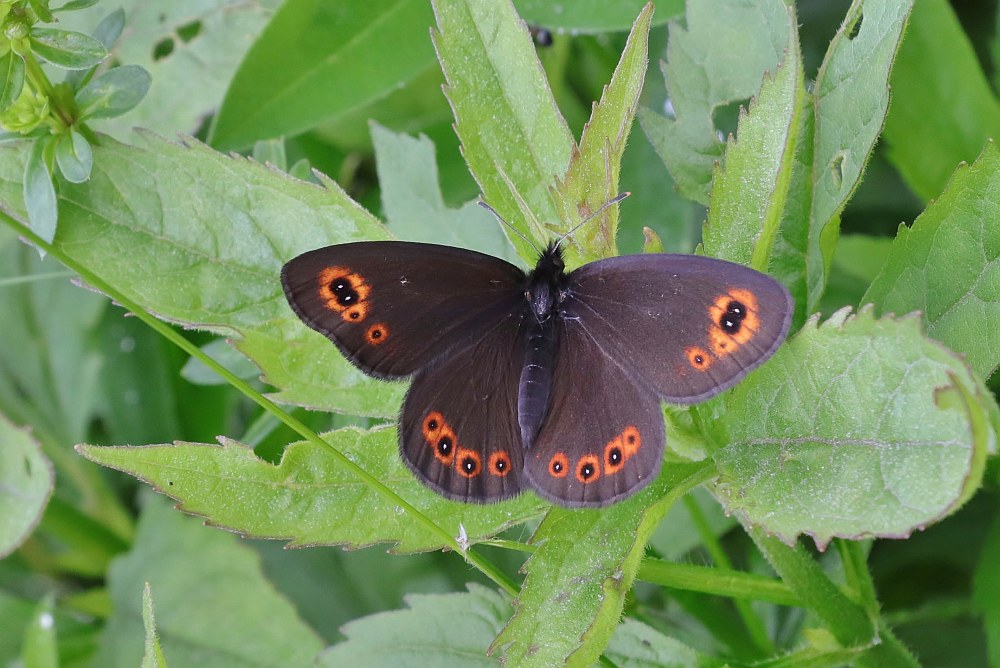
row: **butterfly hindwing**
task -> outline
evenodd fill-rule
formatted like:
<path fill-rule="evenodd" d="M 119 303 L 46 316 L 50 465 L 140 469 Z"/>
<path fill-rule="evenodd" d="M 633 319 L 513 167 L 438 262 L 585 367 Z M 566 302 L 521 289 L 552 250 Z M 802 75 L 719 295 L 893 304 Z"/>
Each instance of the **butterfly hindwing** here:
<path fill-rule="evenodd" d="M 579 322 L 568 320 L 561 323 L 555 359 L 549 412 L 532 446 L 525 454 L 525 475 L 530 487 L 542 496 L 560 505 L 572 507 L 597 507 L 609 505 L 634 493 L 654 479 L 660 470 L 665 444 L 664 424 L 658 396 L 635 374 L 621 366 L 610 351 L 602 350 Z"/>
<path fill-rule="evenodd" d="M 492 330 L 463 350 L 445 355 L 415 376 L 403 406 L 400 424 L 400 452 L 417 477 L 434 490 L 451 499 L 469 502 L 491 502 L 515 496 L 523 488 L 523 451 L 517 416 L 518 379 L 522 369 L 525 345 L 522 319 L 527 310 L 522 309 L 501 320 Z"/>
<path fill-rule="evenodd" d="M 613 257 L 588 264 L 568 274 L 568 296 L 561 309 L 564 319 L 579 322 L 601 348 L 649 385 L 662 398 L 673 403 L 694 403 L 708 398 L 736 384 L 743 377 L 770 357 L 783 341 L 791 321 L 793 303 L 787 290 L 773 278 L 741 265 L 701 256 L 662 254 Z"/>
<path fill-rule="evenodd" d="M 326 247 L 299 255 L 284 266 L 281 277 L 286 297 L 300 319 L 332 340 L 349 360 L 365 372 L 383 378 L 398 378 L 411 375 L 445 352 L 477 340 L 522 301 L 523 272 L 506 261 L 474 251 L 430 244 L 403 242 L 357 242 Z"/>

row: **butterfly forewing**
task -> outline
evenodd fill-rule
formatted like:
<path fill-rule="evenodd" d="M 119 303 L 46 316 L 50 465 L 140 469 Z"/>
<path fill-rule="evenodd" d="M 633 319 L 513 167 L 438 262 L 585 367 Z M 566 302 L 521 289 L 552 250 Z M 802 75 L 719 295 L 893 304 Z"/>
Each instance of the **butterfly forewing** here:
<path fill-rule="evenodd" d="M 730 387 L 771 356 L 784 339 L 791 321 L 793 303 L 787 290 L 773 278 L 744 266 L 706 257 L 664 254 L 615 257 L 590 263 L 568 275 L 568 296 L 562 307 L 562 317 L 583 327 L 599 346 L 647 384 L 663 399 L 677 403 L 691 403 L 704 400 Z"/>
<path fill-rule="evenodd" d="M 443 353 L 464 347 L 478 340 L 523 301 L 522 290 L 524 272 L 504 260 L 472 251 L 437 245 L 400 242 L 361 242 L 331 246 L 302 254 L 284 265 L 281 282 L 290 305 L 306 324 L 330 338 L 353 363 L 367 373 L 384 378 L 397 378 L 412 375 Z"/>
<path fill-rule="evenodd" d="M 659 471 L 665 446 L 665 435 L 660 403 L 655 393 L 632 371 L 619 365 L 612 351 L 602 349 L 579 322 L 568 320 L 562 323 L 556 355 L 550 406 L 547 417 L 531 448 L 525 455 L 525 474 L 529 485 L 542 496 L 561 505 L 573 507 L 597 507 L 611 504 L 636 492 L 655 478 Z"/>
<path fill-rule="evenodd" d="M 523 451 L 517 416 L 518 379 L 522 369 L 525 345 L 522 321 L 525 310 L 501 320 L 479 340 L 457 353 L 449 353 L 415 376 L 401 412 L 400 445 L 403 458 L 419 478 L 438 493 L 455 500 L 481 502 L 496 501 L 516 495 L 523 487 Z"/>

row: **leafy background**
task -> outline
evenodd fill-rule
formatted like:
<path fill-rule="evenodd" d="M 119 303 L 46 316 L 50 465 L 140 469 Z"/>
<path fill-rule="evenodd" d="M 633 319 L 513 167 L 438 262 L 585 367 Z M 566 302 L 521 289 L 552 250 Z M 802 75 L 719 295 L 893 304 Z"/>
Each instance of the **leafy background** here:
<path fill-rule="evenodd" d="M 994 371 L 999 362 L 1000 155 L 990 141 L 999 123 L 995 3 L 898 2 L 798 2 L 792 17 L 782 2 L 660 2 L 651 16 L 640 3 L 514 1 L 520 17 L 555 31 L 553 45 L 535 49 L 507 3 L 386 0 L 352 3 L 193 0 L 166 4 L 125 2 L 126 26 L 111 59 L 144 67 L 152 75 L 149 93 L 132 114 L 106 122 L 87 184 L 58 183 L 59 229 L 48 257 L 18 242 L 27 214 L 21 185 L 31 146 L 25 141 L 0 148 L 0 204 L 10 224 L 0 229 L 0 299 L 5 317 L 0 363 L 0 661 L 28 665 L 400 665 L 593 665 L 1000 665 L 1000 522 L 996 510 Z M 471 202 L 481 193 L 523 232 L 545 239 L 621 190 L 634 192 L 619 209 L 581 232 L 573 261 L 639 250 L 702 251 L 772 270 L 797 296 L 796 333 L 772 361 L 730 393 L 690 410 L 666 409 L 670 458 L 659 481 L 634 498 L 605 511 L 554 510 L 531 495 L 486 509 L 447 502 L 419 487 L 398 459 L 391 424 L 404 388 L 364 379 L 290 314 L 281 297 L 276 271 L 297 252 L 336 241 L 398 237 L 474 247 L 524 263 L 531 251 L 512 247 L 494 220 Z M 181 351 L 146 323 L 69 280 L 82 269 L 84 279 L 139 315 L 150 311 L 179 326 L 164 332 L 201 349 L 234 374 L 226 383 L 204 358 Z M 288 406 L 287 422 L 236 392 L 240 379 Z M 90 33 L 110 9 L 101 4 L 62 17 L 62 25 Z M 150 485 L 216 526 L 175 511 Z M 302 423 L 336 447 L 302 437 Z"/>

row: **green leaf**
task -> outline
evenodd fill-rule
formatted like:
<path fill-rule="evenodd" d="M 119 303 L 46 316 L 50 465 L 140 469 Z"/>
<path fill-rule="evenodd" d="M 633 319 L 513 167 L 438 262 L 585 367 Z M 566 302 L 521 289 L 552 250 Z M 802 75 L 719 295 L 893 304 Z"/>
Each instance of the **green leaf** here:
<path fill-rule="evenodd" d="M 553 3 L 549 0 L 514 0 L 514 5 L 519 15 L 530 25 L 543 27 L 552 31 L 565 32 L 575 35 L 613 31 L 626 31 L 631 28 L 635 19 L 647 4 L 646 0 L 618 0 L 614 2 L 607 2 L 603 0 L 575 0 L 570 4 Z M 671 18 L 682 14 L 684 10 L 684 0 L 660 0 L 656 5 L 656 14 L 651 24 L 655 26 L 665 23 Z"/>
<path fill-rule="evenodd" d="M 370 668 L 394 668 L 405 665 L 433 666 L 437 668 L 466 668 L 499 666 L 499 660 L 487 656 L 487 648 L 512 612 L 508 597 L 470 582 L 468 592 L 431 595 L 409 595 L 405 597 L 406 609 L 375 614 L 348 623 L 342 630 L 347 639 L 326 650 L 317 662 L 320 667 L 363 666 Z M 419 647 L 419 654 L 415 655 L 415 647 Z"/>
<path fill-rule="evenodd" d="M 774 71 L 792 37 L 787 5 L 780 0 L 758 0 L 748 3 L 733 3 L 722 0 L 687 3 L 686 28 L 671 22 L 666 62 L 662 67 L 672 106 L 673 118 L 664 117 L 648 109 L 640 110 L 640 120 L 643 129 L 667 166 L 683 195 L 707 204 L 714 163 L 722 159 L 724 146 L 717 133 L 714 116 L 717 109 L 727 104 L 746 99 L 758 92 L 765 71 Z"/>
<path fill-rule="evenodd" d="M 10 49 L 4 56 L 0 57 L 0 113 L 6 111 L 18 99 L 23 87 L 25 75 L 25 67 L 23 59 Z"/>
<path fill-rule="evenodd" d="M 85 69 L 97 65 L 109 54 L 101 42 L 94 38 L 82 33 L 47 28 L 33 27 L 29 34 L 32 51 L 47 62 L 62 68 L 73 70 Z"/>
<path fill-rule="evenodd" d="M 627 666 L 631 668 L 722 668 L 730 665 L 728 662 L 703 654 L 664 634 L 634 619 L 626 618 L 616 629 L 605 654 L 617 666 Z"/>
<path fill-rule="evenodd" d="M 151 78 L 149 73 L 139 65 L 127 64 L 109 70 L 91 81 L 75 95 L 81 119 L 94 118 L 112 118 L 122 115 L 136 107 L 145 97 L 151 85 Z"/>
<path fill-rule="evenodd" d="M 792 28 L 796 23 L 794 13 L 790 7 L 787 19 L 790 27 L 785 55 L 774 76 L 765 76 L 760 92 L 747 111 L 741 110 L 736 139 L 731 136 L 727 143 L 724 167 L 716 162 L 711 203 L 703 235 L 704 250 L 707 255 L 751 266 L 765 272 L 788 196 L 800 126 L 800 112 L 806 95 L 804 87 L 797 36 Z"/>
<path fill-rule="evenodd" d="M 814 85 L 814 128 L 813 179 L 807 255 L 807 312 L 812 313 L 824 290 L 839 231 L 840 213 L 857 186 L 882 126 L 889 103 L 889 76 L 913 0 L 855 0 L 827 53 Z"/>
<path fill-rule="evenodd" d="M 144 637 L 142 594 L 146 585 L 162 593 L 157 603 L 157 633 L 164 649 L 178 666 L 307 666 L 323 645 L 314 632 L 302 622 L 293 606 L 265 578 L 258 554 L 231 534 L 203 526 L 201 521 L 175 512 L 163 499 L 150 495 L 144 506 L 132 550 L 114 561 L 107 575 L 114 611 L 106 623 L 99 649 L 91 665 L 113 668 L 138 665 L 142 660 Z"/>
<path fill-rule="evenodd" d="M 671 504 L 690 489 L 690 481 L 703 473 L 705 464 L 673 463 L 665 466 L 658 480 L 641 492 L 619 504 L 600 510 L 575 510 L 552 508 L 531 539 L 537 548 L 523 568 L 527 576 L 515 604 L 516 613 L 493 644 L 494 648 L 503 651 L 505 664 L 519 666 L 592 665 L 604 650 L 620 618 L 626 594 L 630 591 L 648 539 Z"/>
<path fill-rule="evenodd" d="M 723 446 L 713 454 L 721 475 L 715 490 L 728 512 L 789 542 L 806 532 L 822 547 L 833 537 L 903 537 L 950 514 L 978 487 L 987 451 L 994 447 L 995 434 L 989 423 L 996 408 L 991 397 L 956 355 L 922 335 L 916 318 L 876 320 L 869 308 L 852 317 L 842 310 L 820 326 L 815 317 L 768 362 L 766 374 L 755 375 L 718 400 L 726 409 L 726 419 L 709 422 L 712 439 Z"/>
<path fill-rule="evenodd" d="M 0 661 L 9 666 L 16 665 L 15 661 L 19 661 L 25 630 L 34 617 L 34 610 L 36 606 L 30 601 L 12 595 L 4 591 L 0 591 L 0 626 L 5 632 L 0 635 Z"/>
<path fill-rule="evenodd" d="M 873 237 L 859 234 L 843 235 L 839 240 L 834 257 L 828 285 L 818 309 L 820 313 L 832 313 L 846 306 L 855 306 L 865 303 L 863 297 L 884 265 L 888 257 L 893 239 L 889 237 Z"/>
<path fill-rule="evenodd" d="M 951 174 L 961 161 L 971 162 L 977 158 L 988 138 L 1000 135 L 1000 106 L 983 71 L 973 47 L 949 3 L 944 0 L 922 0 L 915 3 L 893 70 L 891 81 L 892 98 L 885 126 L 884 138 L 888 146 L 887 156 L 913 191 L 926 200 L 936 197 L 942 192 Z"/>
<path fill-rule="evenodd" d="M 32 437 L 27 429 L 18 429 L 0 413 L 0 558 L 5 557 L 15 550 L 31 533 L 40 520 L 53 489 L 54 474 L 51 464 L 42 453 L 39 443 Z"/>
<path fill-rule="evenodd" d="M 447 81 L 446 93 L 453 109 L 463 152 L 487 202 L 524 235 L 546 240 L 545 223 L 563 224 L 551 185 L 566 171 L 575 143 L 556 105 L 539 63 L 531 38 L 507 0 L 434 0 L 438 28 L 433 38 Z M 516 237 L 513 242 L 522 257 L 533 257 L 538 253 Z"/>
<path fill-rule="evenodd" d="M 167 664 L 156 634 L 152 597 L 150 585 L 146 582 L 143 589 L 142 600 L 142 617 L 145 633 L 143 654 L 141 668 L 167 668 Z"/>
<path fill-rule="evenodd" d="M 146 148 L 131 147 L 109 140 L 94 148 L 93 178 L 83 185 L 61 184 L 61 207 L 68 221 L 58 240 L 66 252 L 149 309 L 168 319 L 208 329 L 238 340 L 237 348 L 256 362 L 271 384 L 283 389 L 277 396 L 283 401 L 358 415 L 396 415 L 403 387 L 371 380 L 352 367 L 326 338 L 304 326 L 286 304 L 279 281 L 280 267 L 295 255 L 325 244 L 387 238 L 384 228 L 330 181 L 323 189 L 244 159 L 223 156 L 194 141 L 181 146 L 144 133 Z M 23 220 L 18 194 L 26 148 L 24 142 L 0 147 L 0 203 L 9 213 Z"/>
<path fill-rule="evenodd" d="M 373 122 L 371 127 L 383 209 L 390 229 L 399 239 L 443 244 L 476 250 L 517 262 L 500 222 L 475 202 L 468 202 L 459 209 L 450 209 L 445 204 L 441 193 L 433 142 L 424 136 L 415 139 L 403 134 L 397 134 Z"/>
<path fill-rule="evenodd" d="M 28 0 L 28 3 L 40 21 L 47 23 L 50 23 L 56 21 L 49 7 L 49 0 Z"/>
<path fill-rule="evenodd" d="M 557 185 L 563 209 L 560 220 L 572 227 L 619 194 L 619 180 L 622 158 L 638 104 L 647 67 L 649 30 L 653 12 L 653 4 L 647 4 L 636 20 L 610 84 L 605 87 L 601 100 L 594 106 L 590 119 L 584 128 L 578 151 L 574 151 L 566 175 Z M 567 247 L 570 264 L 588 261 L 617 254 L 616 241 L 618 223 L 617 206 L 606 210 L 599 221 L 580 228 Z"/>
<path fill-rule="evenodd" d="M 285 146 L 285 142 L 283 138 L 277 139 L 261 140 L 254 143 L 251 155 L 255 161 L 265 164 L 269 163 L 283 171 L 288 171 L 287 166 L 287 156 Z"/>
<path fill-rule="evenodd" d="M 1000 560 L 1000 516 L 996 516 L 987 535 L 986 541 L 980 553 L 973 580 L 973 599 L 983 619 L 983 629 L 987 638 L 990 661 L 990 665 L 1000 665 L 1000 569 L 996 568 Z"/>
<path fill-rule="evenodd" d="M 51 142 L 49 136 L 32 142 L 32 149 L 24 170 L 22 196 L 31 230 L 50 243 L 55 237 L 58 218 L 56 195 L 47 155 Z"/>
<path fill-rule="evenodd" d="M 916 219 L 911 227 L 901 226 L 884 265 L 863 299 L 863 303 L 874 302 L 881 313 L 904 313 L 919 309 L 929 334 L 954 350 L 965 354 L 971 366 L 983 378 L 988 378 L 1000 364 L 1000 250 L 1000 214 L 996 206 L 1000 193 L 1000 151 L 991 140 L 976 163 L 958 168 L 943 194 Z"/>
<path fill-rule="evenodd" d="M 72 0 L 59 7 L 54 9 L 53 12 L 72 11 L 80 10 L 94 5 L 101 1 L 99 0 Z"/>
<path fill-rule="evenodd" d="M 54 616 L 54 598 L 52 594 L 48 594 L 40 600 L 36 608 L 32 619 L 25 631 L 21 657 L 21 664 L 27 667 L 36 668 L 59 668 L 59 663 L 57 635 Z"/>
<path fill-rule="evenodd" d="M 93 157 L 90 145 L 86 138 L 74 128 L 70 128 L 70 133 L 57 137 L 55 145 L 55 159 L 61 173 L 71 183 L 82 183 L 89 179 L 93 164 Z"/>
<path fill-rule="evenodd" d="M 210 518 L 212 523 L 250 536 L 288 540 L 294 545 L 345 545 L 353 548 L 379 543 L 399 543 L 395 550 L 408 553 L 442 548 L 441 539 L 335 462 L 328 452 L 304 441 L 288 446 L 277 466 L 258 458 L 250 447 L 225 438 L 221 446 L 185 443 L 136 447 L 101 447 L 85 445 L 77 448 L 87 458 L 138 477 L 181 502 L 180 509 Z M 503 529 L 537 515 L 547 506 L 529 494 L 509 502 L 480 506 L 447 501 L 418 482 L 399 456 L 395 429 L 367 431 L 344 429 L 327 434 L 325 440 L 456 536 L 463 526 L 470 540 L 493 536 Z"/>
<path fill-rule="evenodd" d="M 259 374 L 258 369 L 242 354 L 227 341 L 223 339 L 216 339 L 200 347 L 201 351 L 243 380 L 250 380 L 256 378 Z M 198 357 L 190 357 L 185 364 L 181 371 L 182 378 L 195 385 L 223 385 L 227 382 Z"/>
<path fill-rule="evenodd" d="M 433 52 L 426 34 L 433 19 L 427 0 L 371 0 L 366 2 L 332 3 L 321 0 L 291 0 L 283 4 L 244 59 L 233 78 L 211 132 L 210 143 L 217 148 L 237 149 L 249 146 L 256 140 L 300 133 L 389 94 L 433 65 Z"/>

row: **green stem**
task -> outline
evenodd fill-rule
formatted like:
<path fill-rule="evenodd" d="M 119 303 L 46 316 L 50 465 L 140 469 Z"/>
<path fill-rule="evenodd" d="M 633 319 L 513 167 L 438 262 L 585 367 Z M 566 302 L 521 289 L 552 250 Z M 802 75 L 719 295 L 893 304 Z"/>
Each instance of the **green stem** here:
<path fill-rule="evenodd" d="M 473 550 L 464 550 L 455 537 L 333 446 L 322 439 L 298 419 L 290 415 L 220 364 L 203 353 L 200 349 L 177 332 L 170 326 L 154 317 L 134 301 L 67 255 L 59 248 L 42 239 L 19 221 L 3 212 L 2 219 L 24 237 L 56 258 L 92 286 L 120 304 L 152 329 L 190 355 L 198 358 L 232 386 L 267 411 L 271 413 L 306 440 L 326 451 L 341 465 L 392 504 L 401 508 L 440 540 L 447 547 L 459 554 L 501 588 L 514 597 L 518 594 L 518 587 L 495 565 Z"/>
<path fill-rule="evenodd" d="M 703 543 L 716 565 L 723 571 L 734 572 L 731 560 L 722 548 L 717 536 L 710 526 L 703 512 L 695 499 L 690 495 L 684 497 L 684 503 L 699 534 Z M 753 610 L 749 601 L 741 598 L 735 598 L 734 604 L 754 644 L 766 655 L 774 653 L 775 647 L 768 635 L 764 623 Z"/>
<path fill-rule="evenodd" d="M 637 579 L 670 588 L 734 598 L 740 600 L 758 600 L 786 606 L 802 606 L 801 601 L 789 587 L 779 580 L 760 575 L 722 568 L 710 567 L 691 564 L 681 564 L 662 560 L 646 558 L 642 563 L 638 572 Z"/>
<path fill-rule="evenodd" d="M 873 618 L 878 615 L 878 603 L 873 581 L 867 566 L 867 558 L 861 543 L 842 539 L 835 539 L 834 543 L 842 563 L 848 587 L 856 594 L 858 601 Z"/>

